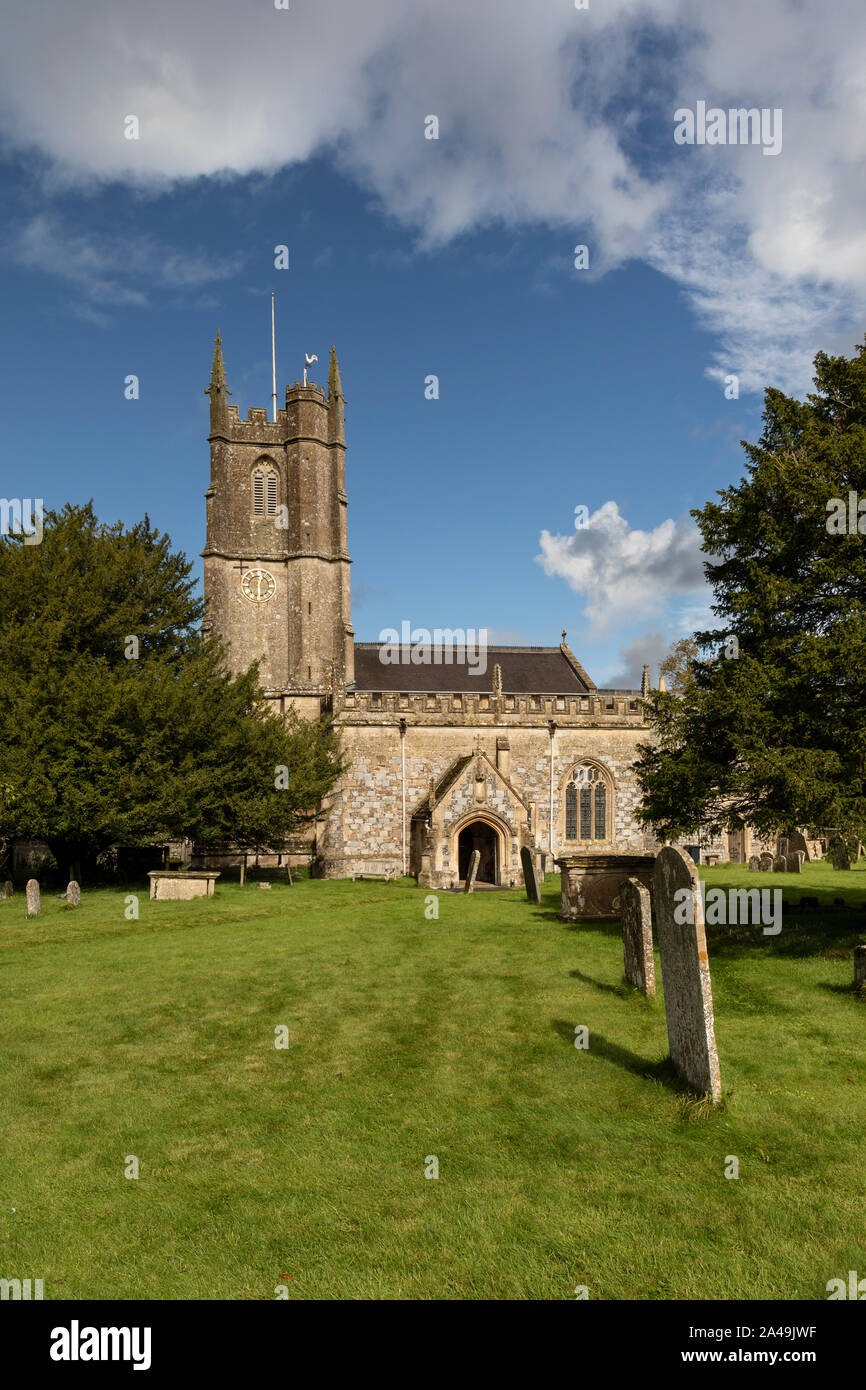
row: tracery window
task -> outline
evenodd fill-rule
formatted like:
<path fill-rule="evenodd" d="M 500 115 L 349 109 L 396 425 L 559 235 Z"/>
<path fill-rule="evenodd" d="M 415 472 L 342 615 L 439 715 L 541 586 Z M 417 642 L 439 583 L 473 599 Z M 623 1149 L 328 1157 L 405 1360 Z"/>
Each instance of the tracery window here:
<path fill-rule="evenodd" d="M 604 775 L 599 768 L 591 765 L 580 765 L 572 771 L 565 790 L 565 841 L 607 840 L 608 789 Z"/>

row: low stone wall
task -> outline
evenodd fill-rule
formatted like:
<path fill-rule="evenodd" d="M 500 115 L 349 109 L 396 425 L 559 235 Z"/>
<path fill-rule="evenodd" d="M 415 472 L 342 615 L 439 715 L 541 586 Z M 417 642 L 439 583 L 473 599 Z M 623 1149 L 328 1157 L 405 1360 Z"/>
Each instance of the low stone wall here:
<path fill-rule="evenodd" d="M 561 919 L 568 921 L 577 921 L 589 918 L 617 918 L 620 914 L 619 890 L 626 879 L 634 878 L 651 890 L 655 859 L 654 855 L 598 854 L 585 853 L 556 857 L 555 862 L 561 874 Z"/>
<path fill-rule="evenodd" d="M 220 876 L 219 872 L 187 871 L 160 871 L 149 871 L 150 888 L 149 899 L 168 900 L 189 900 L 203 896 L 213 896 L 215 880 Z"/>

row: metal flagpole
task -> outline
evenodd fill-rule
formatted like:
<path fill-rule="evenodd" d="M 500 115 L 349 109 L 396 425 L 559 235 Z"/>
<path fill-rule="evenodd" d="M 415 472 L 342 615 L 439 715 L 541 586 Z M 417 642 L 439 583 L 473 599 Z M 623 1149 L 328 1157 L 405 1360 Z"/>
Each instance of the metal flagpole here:
<path fill-rule="evenodd" d="M 274 293 L 273 290 L 271 295 L 272 341 L 272 417 L 274 424 L 277 418 L 276 393 L 275 345 L 275 328 L 274 305 Z"/>

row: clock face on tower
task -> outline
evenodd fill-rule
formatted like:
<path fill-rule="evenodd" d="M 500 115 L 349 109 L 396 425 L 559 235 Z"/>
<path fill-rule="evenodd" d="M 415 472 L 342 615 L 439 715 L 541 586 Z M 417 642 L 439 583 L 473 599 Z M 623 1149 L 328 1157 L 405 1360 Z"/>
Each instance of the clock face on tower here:
<path fill-rule="evenodd" d="M 275 594 L 276 585 L 273 576 L 268 572 L 260 568 L 253 568 L 244 573 L 241 582 L 241 590 L 247 598 L 254 602 L 262 602 L 271 598 Z"/>

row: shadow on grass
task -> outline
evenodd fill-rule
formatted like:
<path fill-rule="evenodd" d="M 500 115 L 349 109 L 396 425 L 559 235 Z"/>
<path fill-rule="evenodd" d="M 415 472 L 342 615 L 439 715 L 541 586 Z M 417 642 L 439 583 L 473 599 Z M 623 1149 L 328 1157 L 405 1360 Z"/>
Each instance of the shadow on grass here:
<path fill-rule="evenodd" d="M 597 979 L 576 968 L 569 972 L 570 976 L 592 986 L 602 992 L 615 995 L 620 998 L 628 999 L 634 996 L 639 1000 L 646 1002 L 645 997 L 624 980 L 616 984 L 611 984 Z"/>
<path fill-rule="evenodd" d="M 849 996 L 857 1002 L 861 1004 L 866 1004 L 866 993 L 861 987 L 857 987 L 852 983 L 840 984 L 836 984 L 828 982 L 819 982 L 819 988 L 826 992 L 841 996 Z"/>
<path fill-rule="evenodd" d="M 669 1057 L 653 1062 L 632 1052 L 595 1031 L 590 1031 L 589 1054 L 609 1061 L 634 1075 L 661 1085 L 677 1095 L 689 1095 L 693 1094 L 675 1071 Z M 552 1020 L 551 1027 L 569 1045 L 574 1046 L 575 1025 L 562 1020 Z"/>
<path fill-rule="evenodd" d="M 777 936 L 764 936 L 760 926 L 751 925 L 707 927 L 706 932 L 710 956 L 738 955 L 760 948 L 778 956 L 800 958 L 825 956 L 829 950 L 849 952 L 866 938 L 866 932 L 862 914 L 839 909 L 834 913 L 819 910 L 815 913 L 783 913 L 781 933 Z"/>

